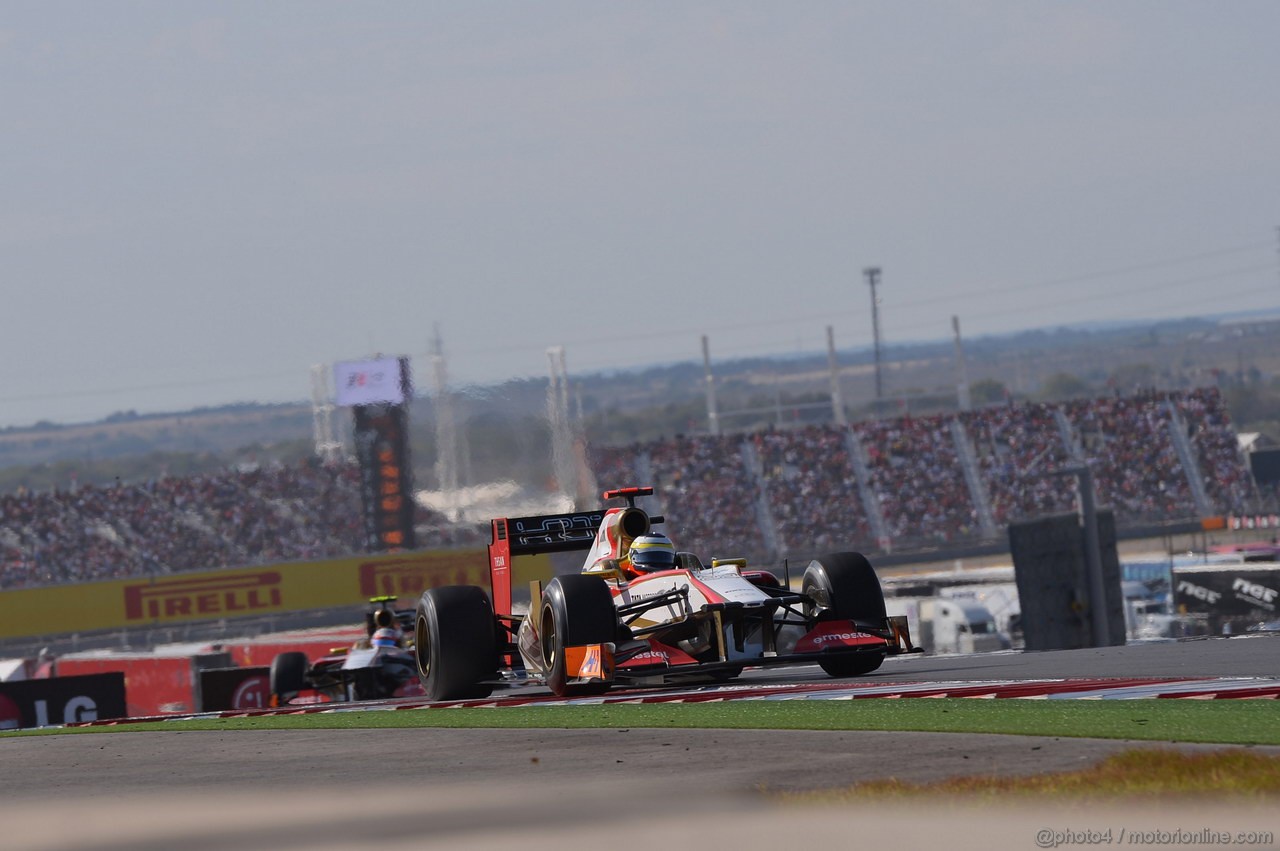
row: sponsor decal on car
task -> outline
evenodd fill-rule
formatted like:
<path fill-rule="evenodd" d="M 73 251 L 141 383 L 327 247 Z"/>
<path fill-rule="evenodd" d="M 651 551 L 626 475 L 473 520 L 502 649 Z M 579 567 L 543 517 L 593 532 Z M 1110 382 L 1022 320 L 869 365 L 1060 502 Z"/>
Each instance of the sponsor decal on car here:
<path fill-rule="evenodd" d="M 667 666 L 697 664 L 697 660 L 688 654 L 678 649 L 661 643 L 654 639 L 650 639 L 650 648 L 628 659 L 618 666 L 622 668 L 637 667 L 648 667 L 656 665 L 663 665 Z"/>
<path fill-rule="evenodd" d="M 885 646 L 886 642 L 884 638 L 858 630 L 851 621 L 829 621 L 820 623 L 796 643 L 795 653 L 817 652 L 834 648 L 849 648 L 873 645 Z"/>
<path fill-rule="evenodd" d="M 393 694 L 394 697 L 414 697 L 423 696 L 427 693 L 418 680 L 415 679 L 406 681 L 397 688 Z"/>
<path fill-rule="evenodd" d="M 629 593 L 615 598 L 615 604 L 624 603 L 636 603 L 660 597 L 682 588 L 689 588 L 686 582 L 684 585 L 662 586 L 655 591 L 636 593 Z"/>
<path fill-rule="evenodd" d="M 568 647 L 564 648 L 567 675 L 570 679 L 585 680 L 612 680 L 614 665 L 613 645 L 609 644 L 593 644 L 577 647 Z"/>

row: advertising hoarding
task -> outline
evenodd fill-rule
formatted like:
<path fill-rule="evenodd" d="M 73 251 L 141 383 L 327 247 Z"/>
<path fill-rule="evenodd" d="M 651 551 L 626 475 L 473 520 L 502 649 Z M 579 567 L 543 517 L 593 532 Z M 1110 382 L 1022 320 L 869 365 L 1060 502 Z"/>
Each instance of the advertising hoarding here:
<path fill-rule="evenodd" d="M 408 358 L 391 358 L 342 362 L 333 365 L 336 405 L 353 407 L 362 405 L 381 404 L 402 405 L 408 400 Z"/>
<path fill-rule="evenodd" d="M 126 717 L 125 678 L 121 672 L 68 676 L 13 682 L 0 682 L 0 730 L 38 727 Z"/>
<path fill-rule="evenodd" d="M 415 548 L 414 526 L 415 508 L 412 492 L 412 473 L 408 456 L 407 415 L 405 408 L 397 405 L 362 405 L 354 409 L 355 424 L 353 433 L 356 455 L 359 467 L 366 549 L 376 552 L 400 551 Z"/>
<path fill-rule="evenodd" d="M 6 591 L 0 595 L 0 638 L 19 638 L 186 623 L 357 605 L 372 596 L 395 595 L 407 606 L 413 606 L 424 589 L 445 585 L 489 585 L 487 554 L 482 548 L 435 550 L 203 571 L 145 579 L 119 580 Z M 551 564 L 544 555 L 533 567 L 530 578 L 550 575 Z"/>

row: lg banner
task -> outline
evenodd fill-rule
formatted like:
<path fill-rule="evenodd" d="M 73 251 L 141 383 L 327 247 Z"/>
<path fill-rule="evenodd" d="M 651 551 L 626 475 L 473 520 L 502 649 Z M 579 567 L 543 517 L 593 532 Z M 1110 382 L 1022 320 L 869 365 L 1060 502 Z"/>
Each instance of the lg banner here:
<path fill-rule="evenodd" d="M 92 675 L 61 677 L 0 683 L 0 730 L 39 727 L 126 717 L 126 707 L 124 674 L 119 672 Z"/>

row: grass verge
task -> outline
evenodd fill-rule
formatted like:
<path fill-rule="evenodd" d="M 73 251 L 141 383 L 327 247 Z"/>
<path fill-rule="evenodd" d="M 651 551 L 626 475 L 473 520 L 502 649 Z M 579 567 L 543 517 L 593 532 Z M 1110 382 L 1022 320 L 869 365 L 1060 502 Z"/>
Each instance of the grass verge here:
<path fill-rule="evenodd" d="M 80 728 L 21 731 L 2 735 L 32 735 L 111 731 L 259 730 L 448 727 L 457 728 L 679 728 L 906 731 L 981 733 L 1199 743 L 1280 745 L 1280 700 L 1161 700 L 1077 701 L 1071 700 L 861 699 L 849 701 L 740 701 L 694 704 L 626 704 L 493 708 L 354 711 L 216 719 L 176 720 Z"/>

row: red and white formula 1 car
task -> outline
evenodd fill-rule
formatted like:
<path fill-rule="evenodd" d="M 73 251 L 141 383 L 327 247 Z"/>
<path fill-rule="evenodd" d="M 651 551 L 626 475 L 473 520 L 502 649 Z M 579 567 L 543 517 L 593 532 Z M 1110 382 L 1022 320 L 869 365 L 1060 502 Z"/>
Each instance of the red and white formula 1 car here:
<path fill-rule="evenodd" d="M 600 511 L 493 520 L 489 553 L 493 598 L 480 586 L 442 586 L 424 591 L 416 608 L 415 647 L 419 678 L 427 696 L 435 701 L 485 697 L 499 684 L 543 682 L 558 696 L 601 694 L 614 683 L 647 685 L 693 679 L 718 682 L 737 676 L 744 667 L 817 664 L 834 677 L 862 675 L 876 670 L 888 655 L 913 651 L 905 617 L 887 617 L 881 585 L 866 557 L 851 551 L 817 557 L 806 566 L 798 594 L 767 570 L 747 570 L 746 559 L 718 559 L 705 566 L 694 553 L 677 552 L 670 567 L 644 573 L 627 569 L 629 545 L 664 520 L 637 507 L 636 499 L 653 494 L 652 488 L 632 488 L 604 492 L 605 500 L 623 498 L 627 505 Z M 533 582 L 529 614 L 512 613 L 511 565 L 515 556 L 589 549 L 582 573 L 556 576 L 543 588 Z"/>

